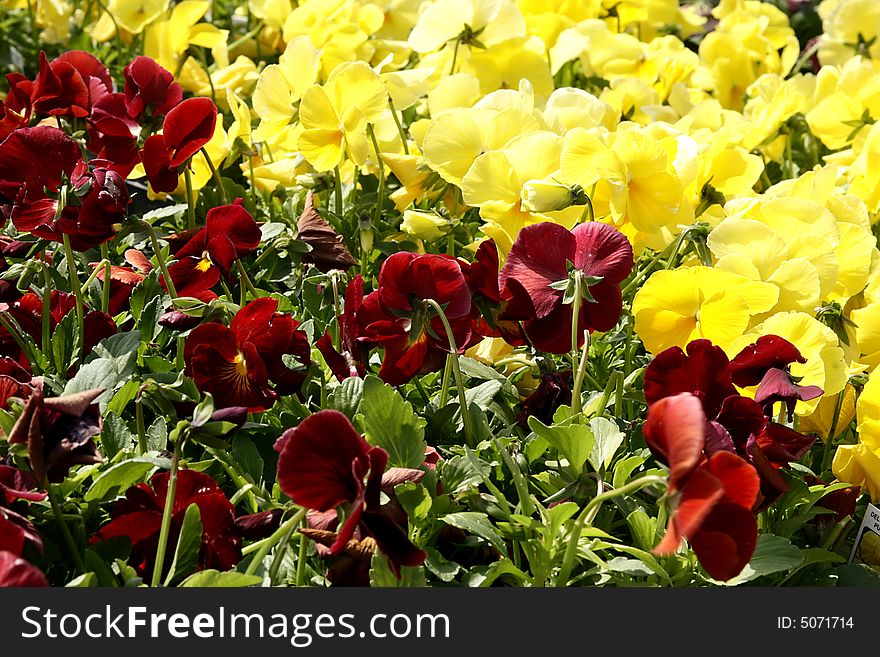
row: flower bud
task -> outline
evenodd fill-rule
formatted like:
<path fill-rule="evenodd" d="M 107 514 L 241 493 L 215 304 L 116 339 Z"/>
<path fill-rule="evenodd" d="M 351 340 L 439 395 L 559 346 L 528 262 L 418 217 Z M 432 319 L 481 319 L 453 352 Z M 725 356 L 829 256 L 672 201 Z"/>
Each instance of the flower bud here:
<path fill-rule="evenodd" d="M 561 210 L 574 205 L 583 205 L 586 201 L 586 197 L 581 187 L 576 185 L 571 187 L 552 180 L 529 180 L 524 185 L 521 192 L 522 208 L 529 212 L 543 213 Z"/>
<path fill-rule="evenodd" d="M 436 213 L 412 210 L 406 210 L 404 214 L 403 220 L 401 224 L 401 229 L 406 233 L 418 239 L 429 241 L 437 239 L 445 235 L 449 227 L 449 222 L 445 219 Z"/>

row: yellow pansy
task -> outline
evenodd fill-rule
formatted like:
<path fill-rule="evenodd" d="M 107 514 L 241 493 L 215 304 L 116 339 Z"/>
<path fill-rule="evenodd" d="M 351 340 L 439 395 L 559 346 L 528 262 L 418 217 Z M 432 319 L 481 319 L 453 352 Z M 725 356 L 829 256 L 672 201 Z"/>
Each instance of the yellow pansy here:
<path fill-rule="evenodd" d="M 655 354 L 671 346 L 685 347 L 692 339 L 706 338 L 725 349 L 744 334 L 754 316 L 765 312 L 776 304 L 779 290 L 776 286 L 717 269 L 696 266 L 654 272 L 636 293 L 632 308 L 635 319 L 635 329 L 648 351 Z"/>
<path fill-rule="evenodd" d="M 416 25 L 409 35 L 409 46 L 416 52 L 422 54 L 436 51 L 444 47 L 448 42 L 461 37 L 465 46 L 469 46 L 468 37 L 478 41 L 481 47 L 490 47 L 508 39 L 525 36 L 525 21 L 512 0 L 435 0 L 422 6 Z"/>
<path fill-rule="evenodd" d="M 844 148 L 852 143 L 855 137 L 866 131 L 880 114 L 880 63 L 860 58 L 855 58 L 848 61 L 839 69 L 832 67 L 823 67 L 817 77 L 817 86 L 829 87 L 817 93 L 820 97 L 815 105 L 805 116 L 811 130 L 828 148 L 836 150 Z"/>
<path fill-rule="evenodd" d="M 301 123 L 304 129 L 298 140 L 299 151 L 317 171 L 329 171 L 340 165 L 346 154 L 360 167 L 368 158 L 367 124 L 375 124 L 388 109 L 388 96 L 379 76 L 365 62 L 354 62 L 340 65 L 333 71 L 324 86 L 314 85 L 304 92 L 299 109 Z"/>
<path fill-rule="evenodd" d="M 115 24 L 132 34 L 140 34 L 146 26 L 164 14 L 170 4 L 170 0 L 109 0 L 106 5 L 107 12 L 111 15 Z"/>
<path fill-rule="evenodd" d="M 693 215 L 693 210 L 684 197 L 682 183 L 669 161 L 668 154 L 657 140 L 639 130 L 618 131 L 609 151 L 600 155 L 596 161 L 597 172 L 610 189 L 609 210 L 616 224 L 628 222 L 637 230 L 656 234 L 663 228 L 689 223 Z"/>
<path fill-rule="evenodd" d="M 308 36 L 320 53 L 322 75 L 326 78 L 341 63 L 354 61 L 358 59 L 368 60 L 372 52 L 367 46 L 368 38 L 380 29 L 383 24 L 385 16 L 381 9 L 373 4 L 360 2 L 356 0 L 303 0 L 286 18 L 283 29 L 284 42 L 289 42 L 300 36 Z"/>
<path fill-rule="evenodd" d="M 826 396 L 822 398 L 814 411 L 809 415 L 800 417 L 798 427 L 799 431 L 806 434 L 814 434 L 823 440 L 827 440 L 834 424 L 835 428 L 835 437 L 841 433 L 852 421 L 855 417 L 855 404 L 856 398 L 855 389 L 851 384 L 847 384 L 843 393 L 843 399 L 838 412 L 838 397 L 832 396 Z"/>
<path fill-rule="evenodd" d="M 266 66 L 260 73 L 253 94 L 252 103 L 254 111 L 261 120 L 254 137 L 258 141 L 263 141 L 287 126 L 295 117 L 295 106 L 307 89 L 317 82 L 320 63 L 319 54 L 309 37 L 299 37 L 289 42 L 278 63 Z"/>
<path fill-rule="evenodd" d="M 880 6 L 875 0 L 836 0 L 832 2 L 823 2 L 821 10 L 823 32 L 820 38 L 819 59 L 822 64 L 840 65 L 857 54 L 869 59 L 880 59 Z"/>
<path fill-rule="evenodd" d="M 203 67 L 192 58 L 187 59 L 177 79 L 183 89 L 199 96 L 213 97 L 218 105 L 223 109 L 228 109 L 226 102 L 226 91 L 230 90 L 239 95 L 249 96 L 258 78 L 257 67 L 252 60 L 244 56 L 239 56 L 233 64 L 210 71 L 210 77 Z"/>
<path fill-rule="evenodd" d="M 216 62 L 222 67 L 228 65 L 228 57 L 226 51 L 227 30 L 222 30 L 211 24 L 199 22 L 211 6 L 210 0 L 185 0 L 174 6 L 167 19 L 154 21 L 145 29 L 144 44 L 144 54 L 154 59 L 165 68 L 173 73 L 178 70 L 181 60 L 190 45 L 211 49 Z"/>
<path fill-rule="evenodd" d="M 767 311 L 795 311 L 813 312 L 820 302 L 820 280 L 819 273 L 810 261 L 791 252 L 783 238 L 773 229 L 758 221 L 734 217 L 724 219 L 708 236 L 708 245 L 716 259 L 716 266 L 720 269 L 776 285 L 780 291 L 777 303 Z"/>

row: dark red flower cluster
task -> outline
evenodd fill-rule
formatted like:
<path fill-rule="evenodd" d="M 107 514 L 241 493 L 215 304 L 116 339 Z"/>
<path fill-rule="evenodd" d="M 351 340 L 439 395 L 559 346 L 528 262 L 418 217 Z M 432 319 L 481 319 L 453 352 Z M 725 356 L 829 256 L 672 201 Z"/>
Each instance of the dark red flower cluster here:
<path fill-rule="evenodd" d="M 383 476 L 393 475 L 397 482 L 419 480 L 423 474 L 420 470 L 395 469 L 385 472 L 389 454 L 381 447 L 372 447 L 357 432 L 344 414 L 333 410 L 322 410 L 303 420 L 297 427 L 285 431 L 276 443 L 276 450 L 280 453 L 278 465 L 278 485 L 294 502 L 318 513 L 310 518 L 310 525 L 319 529 L 337 527 L 335 539 L 328 550 L 331 557 L 340 554 L 352 538 L 372 537 L 380 551 L 388 557 L 391 569 L 398 575 L 402 566 L 416 566 L 425 561 L 427 554 L 412 543 L 388 504 L 381 504 L 380 494 L 383 488 Z"/>
<path fill-rule="evenodd" d="M 242 308 L 234 317 L 229 327 L 217 322 L 204 323 L 195 328 L 186 339 L 184 355 L 187 375 L 191 376 L 199 390 L 211 393 L 217 407 L 243 406 L 252 411 L 261 411 L 271 406 L 279 394 L 292 394 L 298 390 L 305 376 L 302 370 L 289 368 L 283 361 L 283 356 L 294 356 L 304 367 L 310 363 L 310 347 L 306 334 L 298 329 L 299 323 L 288 313 L 277 312 L 278 300 L 266 297 L 254 300 Z"/>
<path fill-rule="evenodd" d="M 37 294 L 28 292 L 12 304 L 0 304 L 0 311 L 9 315 L 23 331 L 40 344 L 42 329 L 42 318 L 43 302 Z M 98 310 L 86 310 L 84 317 L 84 348 L 87 355 L 101 340 L 117 333 L 117 327 L 111 316 Z M 68 313 L 74 312 L 75 300 L 72 294 L 51 290 L 49 300 L 50 307 L 49 318 L 50 333 L 54 333 L 56 327 Z M 30 370 L 30 365 L 17 343 L 4 327 L 0 327 L 0 348 L 4 354 L 18 362 L 25 369 Z"/>
<path fill-rule="evenodd" d="M 815 436 L 802 434 L 773 420 L 773 402 L 782 401 L 790 410 L 798 399 L 811 399 L 823 393 L 816 387 L 803 388 L 793 383 L 786 368 L 793 362 L 802 361 L 802 357 L 794 345 L 777 336 L 764 336 L 729 361 L 724 351 L 707 340 L 695 340 L 687 345 L 687 353 L 677 346 L 659 353 L 646 369 L 644 390 L 649 409 L 663 399 L 684 392 L 692 394 L 700 400 L 707 423 L 705 430 L 707 455 L 722 451 L 738 454 L 755 467 L 760 475 L 761 487 L 757 509 L 767 508 L 789 487 L 777 470 L 803 456 L 815 442 Z M 741 395 L 734 385 L 748 386 L 760 383 L 755 399 Z M 788 381 L 784 387 L 779 381 Z"/>

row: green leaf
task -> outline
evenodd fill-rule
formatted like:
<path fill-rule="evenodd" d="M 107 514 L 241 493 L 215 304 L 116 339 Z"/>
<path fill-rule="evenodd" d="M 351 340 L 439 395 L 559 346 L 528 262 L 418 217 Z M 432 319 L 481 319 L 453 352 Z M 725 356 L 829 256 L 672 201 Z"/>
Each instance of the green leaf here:
<path fill-rule="evenodd" d="M 141 344 L 142 339 L 140 331 L 136 330 L 130 332 L 118 333 L 104 339 L 94 348 L 93 353 L 97 358 L 126 359 L 136 353 Z"/>
<path fill-rule="evenodd" d="M 102 502 L 111 500 L 123 494 L 129 487 L 146 479 L 146 475 L 155 467 L 155 463 L 146 459 L 132 459 L 112 466 L 103 471 L 95 480 L 92 485 L 85 494 L 84 499 L 88 502 Z"/>
<path fill-rule="evenodd" d="M 598 417 L 590 419 L 590 426 L 596 441 L 594 446 L 590 453 L 589 461 L 597 471 L 609 467 L 617 450 L 623 442 L 625 436 L 615 423 L 603 417 Z"/>
<path fill-rule="evenodd" d="M 256 585 L 262 583 L 262 578 L 259 576 L 246 574 L 234 571 L 222 572 L 213 569 L 209 569 L 198 572 L 188 577 L 178 585 L 182 588 L 201 587 L 247 587 Z"/>
<path fill-rule="evenodd" d="M 251 438 L 240 434 L 234 437 L 231 442 L 231 455 L 235 462 L 241 466 L 244 471 L 250 478 L 253 483 L 258 485 L 262 482 L 264 467 L 264 461 L 257 447 Z"/>
<path fill-rule="evenodd" d="M 629 514 L 626 518 L 627 524 L 629 525 L 632 536 L 636 545 L 643 550 L 650 551 L 654 546 L 655 541 L 657 520 L 648 515 L 643 509 L 639 508 Z"/>
<path fill-rule="evenodd" d="M 335 409 L 345 414 L 350 420 L 354 420 L 361 406 L 364 390 L 364 381 L 358 377 L 349 377 L 341 382 L 341 384 L 332 390 L 329 396 L 330 407 Z"/>
<path fill-rule="evenodd" d="M 474 404 L 483 410 L 487 410 L 489 405 L 495 396 L 502 388 L 501 382 L 494 380 L 490 380 L 465 391 L 465 396 L 468 406 Z"/>
<path fill-rule="evenodd" d="M 453 581 L 455 577 L 461 570 L 461 566 L 455 562 L 446 559 L 436 550 L 432 548 L 427 548 L 428 557 L 425 562 L 425 568 L 435 576 L 442 581 L 448 583 Z"/>
<path fill-rule="evenodd" d="M 467 586 L 484 588 L 490 586 L 500 577 L 507 575 L 512 576 L 524 583 L 530 582 L 529 576 L 520 569 L 516 567 L 510 559 L 505 558 L 495 562 L 485 567 L 478 567 L 472 568 L 466 579 Z"/>
<path fill-rule="evenodd" d="M 57 325 L 51 336 L 51 355 L 56 372 L 61 374 L 66 373 L 73 360 L 76 341 L 76 334 L 75 313 L 67 313 Z"/>
<path fill-rule="evenodd" d="M 165 450 L 167 446 L 168 434 L 167 425 L 164 417 L 158 417 L 146 431 L 146 439 L 148 451 L 160 451 Z"/>
<path fill-rule="evenodd" d="M 139 381 L 135 379 L 131 379 L 124 384 L 112 397 L 107 405 L 106 412 L 111 412 L 121 415 L 129 403 L 134 400 L 141 385 Z"/>
<path fill-rule="evenodd" d="M 137 347 L 140 343 L 140 332 L 134 331 L 129 333 L 119 334 L 105 339 L 93 350 L 94 354 L 103 355 L 88 362 L 79 370 L 73 379 L 69 380 L 64 390 L 65 395 L 102 387 L 106 391 L 97 399 L 103 411 L 113 395 L 114 390 L 134 374 L 136 369 Z"/>
<path fill-rule="evenodd" d="M 423 587 L 427 586 L 424 570 L 421 566 L 415 567 L 401 567 L 400 579 L 391 570 L 386 556 L 376 550 L 372 558 L 370 572 L 370 586 L 378 588 L 402 588 Z"/>
<path fill-rule="evenodd" d="M 802 551 L 791 543 L 788 539 L 771 534 L 763 534 L 758 537 L 757 546 L 750 561 L 738 576 L 725 583 L 729 586 L 736 586 L 770 574 L 788 571 L 801 565 L 804 559 Z"/>
<path fill-rule="evenodd" d="M 503 539 L 486 515 L 478 512 L 457 512 L 445 516 L 441 518 L 445 523 L 479 537 L 487 541 L 501 553 L 506 554 L 506 547 Z"/>
<path fill-rule="evenodd" d="M 368 376 L 364 383 L 363 399 L 358 417 L 364 429 L 368 442 L 385 449 L 389 454 L 389 466 L 416 468 L 423 463 L 426 444 L 424 437 L 425 420 L 421 418 L 415 413 L 411 404 L 403 399 L 396 389 L 384 383 L 375 376 Z"/>
<path fill-rule="evenodd" d="M 98 586 L 98 576 L 93 572 L 87 572 L 75 578 L 66 584 L 65 587 L 70 588 L 89 588 Z"/>
<path fill-rule="evenodd" d="M 567 459 L 572 468 L 577 472 L 581 471 L 595 444 L 595 438 L 589 426 L 576 424 L 561 426 L 554 426 L 548 427 L 535 417 L 531 416 L 528 421 L 529 427 L 541 438 L 545 440 Z"/>
<path fill-rule="evenodd" d="M 102 451 L 107 458 L 112 460 L 115 455 L 120 451 L 129 448 L 134 440 L 133 434 L 129 430 L 124 421 L 115 411 L 108 410 L 104 415 L 103 420 L 103 424 L 100 436 L 100 440 Z"/>
<path fill-rule="evenodd" d="M 168 586 L 190 574 L 196 568 L 201 547 L 203 530 L 199 508 L 197 504 L 193 503 L 187 507 L 181 529 L 172 564 L 164 585 Z"/>
<path fill-rule="evenodd" d="M 406 511 L 408 515 L 413 521 L 418 522 L 427 518 L 432 506 L 432 499 L 430 494 L 426 488 L 422 485 L 414 482 L 405 482 L 395 486 L 395 496 L 397 500 L 403 507 Z"/>

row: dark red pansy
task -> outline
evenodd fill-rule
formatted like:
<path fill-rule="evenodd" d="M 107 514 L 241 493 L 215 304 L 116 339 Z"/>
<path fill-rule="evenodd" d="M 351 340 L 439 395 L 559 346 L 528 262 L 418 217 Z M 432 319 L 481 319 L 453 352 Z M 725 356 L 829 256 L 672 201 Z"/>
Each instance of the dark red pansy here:
<path fill-rule="evenodd" d="M 103 462 L 93 438 L 101 432 L 102 420 L 95 399 L 105 391 L 101 388 L 55 397 L 45 397 L 41 379 L 35 379 L 35 383 L 22 411 L 9 433 L 8 440 L 10 444 L 26 444 L 31 469 L 37 481 L 43 488 L 50 482 L 55 483 L 63 481 L 72 466 L 87 465 Z"/>
<path fill-rule="evenodd" d="M 824 390 L 816 385 L 804 386 L 797 385 L 788 371 L 775 368 L 772 368 L 763 376 L 755 394 L 755 401 L 763 407 L 768 416 L 772 416 L 774 403 L 779 402 L 785 404 L 789 423 L 793 419 L 795 408 L 798 401 L 809 401 L 822 396 Z"/>
<path fill-rule="evenodd" d="M 56 65 L 57 62 L 63 62 L 71 65 L 80 75 L 87 89 L 89 94 L 87 107 L 90 109 L 106 95 L 113 92 L 113 82 L 108 68 L 90 53 L 80 50 L 71 50 L 63 53 L 53 60 L 52 65 Z"/>
<path fill-rule="evenodd" d="M 281 359 L 285 355 L 293 355 L 304 365 L 308 365 L 310 358 L 310 347 L 305 333 L 298 329 L 299 324 L 290 314 L 277 312 L 278 302 L 275 298 L 257 298 L 238 311 L 229 328 L 216 322 L 204 323 L 193 329 L 186 340 L 184 354 L 187 374 L 193 378 L 199 390 L 211 393 L 217 407 L 244 406 L 253 412 L 264 410 L 273 404 L 279 393 L 290 394 L 297 390 L 304 378 L 303 372 L 288 368 Z"/>
<path fill-rule="evenodd" d="M 137 120 L 129 116 L 126 111 L 124 93 L 111 93 L 104 96 L 93 105 L 89 120 L 88 141 L 87 146 L 89 151 L 96 154 L 96 158 L 106 161 L 109 168 L 126 177 L 140 161 L 138 146 L 138 138 L 141 132 L 141 127 Z"/>
<path fill-rule="evenodd" d="M 4 100 L 0 100 L 0 141 L 2 141 L 15 130 L 27 126 L 30 120 L 32 108 L 31 103 L 31 91 L 33 83 L 20 73 L 8 73 L 6 77 L 9 89 Z"/>
<path fill-rule="evenodd" d="M 803 434 L 782 424 L 771 422 L 767 422 L 760 431 L 755 434 L 755 441 L 773 467 L 779 468 L 801 459 L 812 447 L 816 439 L 814 435 Z"/>
<path fill-rule="evenodd" d="M 131 118 L 140 118 L 149 112 L 149 116 L 160 117 L 166 115 L 183 100 L 183 89 L 175 82 L 172 74 L 152 59 L 145 56 L 137 56 L 123 69 L 124 83 L 124 97 L 126 112 Z"/>
<path fill-rule="evenodd" d="M 0 588 L 37 587 L 49 587 L 48 582 L 44 574 L 37 568 L 14 553 L 4 550 L 0 552 Z"/>
<path fill-rule="evenodd" d="M 163 122 L 162 135 L 151 135 L 145 142 L 140 154 L 148 180 L 155 191 L 172 192 L 177 186 L 177 174 L 179 167 L 185 163 L 211 140 L 215 130 L 218 111 L 216 106 L 209 98 L 195 97 L 181 102 L 168 112 Z"/>
<path fill-rule="evenodd" d="M 663 398 L 683 392 L 689 392 L 701 400 L 706 416 L 711 419 L 716 418 L 721 410 L 722 404 L 727 397 L 738 394 L 732 382 L 728 358 L 723 350 L 705 339 L 698 339 L 690 342 L 686 347 L 687 353 L 678 346 L 668 348 L 660 353 L 647 365 L 644 376 L 644 391 L 646 400 L 650 406 Z"/>
<path fill-rule="evenodd" d="M 337 519 L 329 515 L 340 507 L 345 509 L 344 521 L 329 551 L 329 555 L 336 555 L 343 551 L 357 531 L 374 539 L 379 549 L 388 557 L 392 569 L 398 574 L 400 567 L 421 564 L 428 555 L 411 543 L 402 528 L 383 511 L 380 495 L 388 454 L 383 448 L 370 446 L 354 428 L 346 416 L 336 410 L 321 410 L 302 421 L 297 427 L 285 431 L 275 444 L 280 453 L 278 464 L 278 485 L 297 504 L 326 515 L 326 525 L 331 526 Z"/>
<path fill-rule="evenodd" d="M 235 260 L 250 254 L 260 245 L 261 231 L 251 215 L 244 209 L 242 199 L 237 199 L 233 204 L 211 208 L 206 215 L 206 226 L 196 233 L 175 255 L 176 262 L 168 269 L 179 296 L 195 296 L 217 284 L 221 275 L 228 277 Z"/>
<path fill-rule="evenodd" d="M 20 556 L 26 547 L 31 547 L 40 553 L 44 551 L 43 540 L 36 527 L 31 520 L 11 509 L 0 505 L 0 551 L 7 551 Z"/>
<path fill-rule="evenodd" d="M 90 96 L 89 89 L 78 70 L 71 63 L 57 60 L 49 62 L 45 52 L 40 52 L 39 72 L 32 88 L 32 105 L 34 113 L 55 116 L 69 116 L 80 118 L 88 116 L 90 108 Z"/>
<path fill-rule="evenodd" d="M 688 392 L 664 398 L 650 407 L 644 433 L 650 448 L 667 462 L 670 468 L 669 489 L 677 505 L 668 523 L 664 539 L 653 549 L 656 555 L 670 554 L 677 550 L 682 538 L 687 538 L 704 569 L 715 579 L 728 580 L 736 576 L 750 560 L 757 542 L 757 523 L 752 510 L 759 497 L 761 481 L 755 468 L 733 452 L 721 450 L 705 457 L 705 430 L 708 425 L 700 400 Z"/>
<path fill-rule="evenodd" d="M 31 373 L 14 359 L 8 356 L 0 356 L 0 408 L 8 409 L 8 401 L 12 396 L 24 399 L 28 397 L 33 389 L 34 382 Z"/>
<path fill-rule="evenodd" d="M 439 255 L 398 252 L 389 257 L 380 269 L 378 289 L 364 298 L 357 317 L 364 328 L 364 341 L 381 345 L 385 351 L 379 375 L 384 381 L 393 385 L 403 384 L 420 372 L 434 371 L 441 366 L 450 347 L 443 322 L 426 299 L 433 300 L 443 308 L 458 348 L 462 351 L 469 340 L 471 332 L 471 296 L 460 266 L 453 258 Z"/>
<path fill-rule="evenodd" d="M 197 569 L 229 570 L 241 560 L 241 537 L 235 527 L 235 509 L 211 476 L 196 471 L 183 469 L 178 472 L 178 482 L 172 510 L 171 529 L 164 564 L 166 569 L 170 567 L 186 511 L 193 503 L 199 508 L 202 526 L 202 537 Z M 128 489 L 125 499 L 118 502 L 111 513 L 111 521 L 90 538 L 90 543 L 125 536 L 132 544 L 130 562 L 142 577 L 150 576 L 153 570 L 166 498 L 169 476 L 166 471 L 152 476 L 149 483 L 142 483 Z"/>
<path fill-rule="evenodd" d="M 517 417 L 517 423 L 525 430 L 528 426 L 528 418 L 534 416 L 543 423 L 548 424 L 552 421 L 555 412 L 562 404 L 571 405 L 572 395 L 570 385 L 571 371 L 564 372 L 550 372 L 542 375 L 536 390 L 522 402 L 520 411 Z"/>
<path fill-rule="evenodd" d="M 128 267 L 112 265 L 110 269 L 109 283 L 110 287 L 110 295 L 108 309 L 109 315 L 116 315 L 129 308 L 129 299 L 135 287 L 145 279 L 145 275 Z M 102 266 L 98 267 L 99 263 L 89 263 L 93 268 L 97 268 L 96 279 L 102 283 L 106 277 L 106 267 Z"/>
<path fill-rule="evenodd" d="M 626 237 L 613 227 L 597 222 L 579 224 L 571 231 L 553 222 L 543 222 L 521 229 L 499 276 L 501 293 L 510 299 L 504 318 L 523 320 L 525 333 L 536 349 L 553 353 L 566 353 L 571 350 L 572 303 L 564 303 L 566 292 L 565 282 L 577 274 L 581 279 L 580 291 L 583 296 L 578 319 L 579 344 L 583 343 L 583 331 L 607 331 L 617 323 L 622 307 L 620 283 L 630 274 L 633 264 L 633 250 Z"/>

